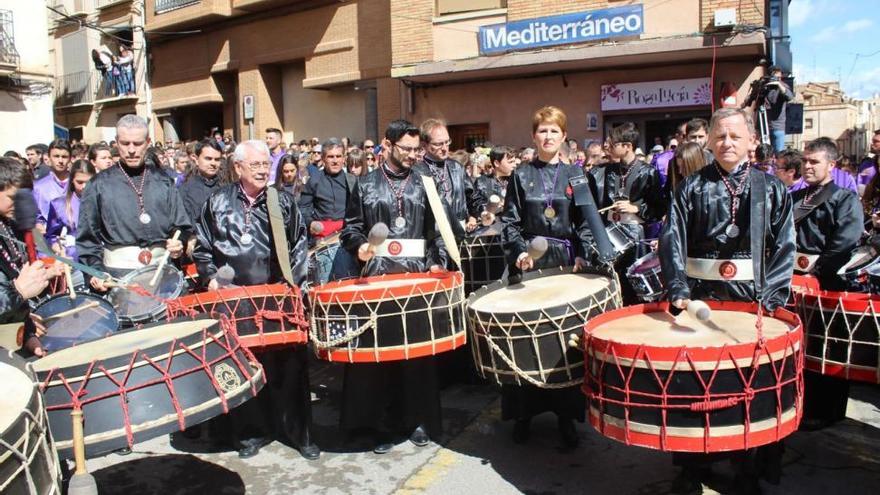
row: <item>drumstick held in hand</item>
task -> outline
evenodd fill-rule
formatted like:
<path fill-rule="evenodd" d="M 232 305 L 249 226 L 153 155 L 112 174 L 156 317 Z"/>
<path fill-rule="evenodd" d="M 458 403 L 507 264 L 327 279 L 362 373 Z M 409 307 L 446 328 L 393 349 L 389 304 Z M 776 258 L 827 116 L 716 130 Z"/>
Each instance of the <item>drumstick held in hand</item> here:
<path fill-rule="evenodd" d="M 485 211 L 489 213 L 493 214 L 497 213 L 501 203 L 501 199 L 497 194 L 492 194 L 489 198 Z"/>
<path fill-rule="evenodd" d="M 691 317 L 701 322 L 707 322 L 711 317 L 711 310 L 705 302 L 700 300 L 691 300 L 688 304 L 686 310 Z"/>
<path fill-rule="evenodd" d="M 541 236 L 537 236 L 531 240 L 528 246 L 527 251 L 528 256 L 534 261 L 536 261 L 544 256 L 548 248 L 548 242 L 546 238 Z"/>
<path fill-rule="evenodd" d="M 170 257 L 170 251 L 166 250 L 159 263 L 156 271 L 149 284 L 153 288 L 156 284 L 168 261 Z M 176 230 L 171 240 L 178 240 L 181 234 L 180 230 Z"/>
<path fill-rule="evenodd" d="M 61 312 L 48 316 L 42 318 L 43 322 L 55 319 L 66 317 L 85 310 L 94 308 L 99 306 L 100 303 L 97 301 L 93 301 L 86 304 Z"/>
<path fill-rule="evenodd" d="M 606 212 L 609 211 L 614 208 L 614 205 L 612 205 L 598 210 L 598 213 L 601 214 Z"/>
<path fill-rule="evenodd" d="M 69 293 L 70 299 L 75 300 L 77 296 L 74 287 L 71 268 L 70 266 L 65 264 L 63 267 L 64 271 L 65 278 Z"/>
<path fill-rule="evenodd" d="M 386 241 L 389 233 L 388 226 L 382 222 L 377 222 L 370 230 L 367 237 L 368 249 L 371 253 L 374 253 L 377 247 Z M 361 272 L 361 278 L 364 278 L 369 263 L 369 259 L 365 264 Z M 371 256 L 370 260 L 372 260 Z"/>

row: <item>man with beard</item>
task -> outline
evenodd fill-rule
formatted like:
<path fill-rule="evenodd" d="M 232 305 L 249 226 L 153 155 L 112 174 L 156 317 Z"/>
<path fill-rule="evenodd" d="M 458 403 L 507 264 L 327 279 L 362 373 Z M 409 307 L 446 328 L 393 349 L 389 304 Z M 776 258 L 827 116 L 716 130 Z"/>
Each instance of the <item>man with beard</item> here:
<path fill-rule="evenodd" d="M 450 137 L 445 122 L 438 119 L 426 119 L 420 129 L 424 158 L 413 167 L 418 174 L 432 177 L 436 182 L 439 195 L 456 238 L 459 241 L 465 237 L 466 232 L 472 231 L 477 225 L 476 219 L 481 209 L 480 199 L 461 164 L 449 157 Z"/>
<path fill-rule="evenodd" d="M 162 172 L 155 156 L 146 153 L 149 144 L 147 122 L 137 115 L 129 114 L 121 117 L 116 126 L 116 145 L 121 157 L 117 164 L 94 177 L 82 196 L 77 233 L 77 250 L 81 262 L 93 268 L 118 276 L 150 264 L 158 263 L 167 250 L 172 260 L 178 260 L 184 253 L 184 241 L 192 237 L 193 229 L 174 181 Z M 89 282 L 93 289 L 103 293 L 109 289 L 104 280 L 92 277 Z M 180 230 L 180 239 L 173 239 L 174 232 Z"/>
<path fill-rule="evenodd" d="M 645 238 L 644 223 L 660 222 L 666 212 L 666 207 L 659 174 L 657 170 L 636 157 L 635 150 L 639 136 L 634 124 L 625 123 L 611 130 L 610 158 L 614 161 L 605 167 L 606 176 L 600 208 L 610 207 L 607 216 L 607 222 L 619 225 L 636 244 L 618 258 L 615 267 L 620 277 L 623 300 L 625 304 L 634 304 L 639 302 L 634 290 L 626 276 L 627 270 L 636 260 L 647 253 L 649 248 L 646 243 L 642 242 Z"/>
<path fill-rule="evenodd" d="M 795 258 L 795 271 L 801 273 L 812 273 L 817 276 L 821 289 L 832 291 L 858 291 L 859 287 L 850 287 L 848 282 L 837 273 L 850 259 L 861 238 L 864 228 L 864 216 L 858 196 L 853 192 L 834 183 L 831 172 L 838 158 L 838 148 L 831 139 L 819 138 L 807 145 L 803 153 L 801 174 L 806 187 L 793 193 L 794 219 L 798 252 Z M 849 381 L 817 373 L 807 370 L 804 375 L 805 383 L 804 417 L 801 424 L 801 429 L 818 429 L 844 419 L 848 399 Z"/>
<path fill-rule="evenodd" d="M 783 184 L 774 177 L 749 166 L 748 154 L 755 141 L 755 130 L 750 115 L 738 108 L 725 108 L 714 112 L 710 123 L 709 142 L 716 160 L 690 176 L 676 189 L 667 219 L 661 234 L 659 249 L 663 281 L 674 308 L 685 309 L 691 299 L 700 300 L 759 302 L 770 313 L 788 301 L 795 248 L 791 198 Z M 781 468 L 781 443 L 725 455 L 737 462 L 737 488 L 742 493 L 759 493 L 758 477 L 762 475 L 772 482 L 778 482 Z M 672 486 L 675 493 L 701 493 L 701 480 L 711 475 L 711 464 L 726 454 L 692 454 L 680 453 L 673 456 L 675 464 L 684 467 Z M 753 240 L 751 227 L 759 228 L 760 224 L 767 224 L 761 236 Z"/>
<path fill-rule="evenodd" d="M 307 238 L 303 221 L 293 197 L 284 191 L 278 191 L 278 204 L 283 221 L 287 251 L 278 253 L 270 224 L 267 188 L 271 160 L 268 147 L 260 140 L 250 140 L 239 144 L 234 151 L 233 162 L 240 181 L 219 188 L 211 195 L 203 209 L 197 227 L 198 243 L 193 255 L 201 280 L 209 280 L 208 289 L 215 290 L 221 287 L 217 279 L 218 268 L 228 265 L 234 272 L 232 285 L 251 286 L 284 282 L 279 256 L 287 257 L 292 265 L 292 283 L 301 286 L 305 283 Z M 267 384 L 254 399 L 243 404 L 232 412 L 234 443 L 240 458 L 252 457 L 274 438 L 288 439 L 299 448 L 301 455 L 310 460 L 317 459 L 321 453 L 310 437 L 311 405 L 307 363 L 307 346 L 294 346 L 257 353 L 266 373 Z"/>
<path fill-rule="evenodd" d="M 365 265 L 365 276 L 413 272 L 440 272 L 447 264 L 446 249 L 435 227 L 434 215 L 429 205 L 421 176 L 413 170 L 420 147 L 420 130 L 405 120 L 395 120 L 389 124 L 382 142 L 384 162 L 375 170 L 360 178 L 349 199 L 345 224 L 341 238 L 342 246 Z M 399 435 L 408 435 L 411 442 L 420 447 L 441 436 L 441 409 L 435 358 L 428 357 L 388 362 L 345 364 L 341 426 L 351 434 L 360 429 L 370 430 L 374 437 L 376 454 L 389 453 Z M 389 230 L 386 241 L 373 250 L 368 243 L 368 233 L 379 222 L 386 224 Z"/>
<path fill-rule="evenodd" d="M 308 227 L 310 238 L 310 245 L 314 246 L 317 241 L 331 237 L 341 231 L 344 222 L 349 191 L 355 186 L 355 177 L 347 175 L 343 170 L 346 156 L 343 144 L 334 137 L 321 145 L 324 168 L 311 176 L 303 188 L 299 203 L 304 222 Z M 335 265 L 338 271 L 332 278 L 343 278 L 350 274 L 349 266 L 354 263 L 343 249 L 339 254 L 339 243 L 331 244 L 315 253 L 315 272 L 311 282 L 317 285 L 328 283 Z M 334 261 L 339 257 L 338 264 Z"/>
<path fill-rule="evenodd" d="M 193 224 L 197 223 L 203 207 L 212 193 L 222 185 L 218 173 L 220 169 L 222 160 L 222 147 L 216 140 L 205 138 L 194 145 L 195 170 L 180 188 L 180 192 L 186 212 Z"/>

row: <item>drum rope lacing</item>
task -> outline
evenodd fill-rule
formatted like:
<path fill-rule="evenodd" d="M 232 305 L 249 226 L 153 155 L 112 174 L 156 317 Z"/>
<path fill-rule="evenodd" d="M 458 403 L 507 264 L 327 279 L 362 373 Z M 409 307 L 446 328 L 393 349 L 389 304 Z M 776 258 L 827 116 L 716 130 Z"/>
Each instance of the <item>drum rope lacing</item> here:
<path fill-rule="evenodd" d="M 492 314 L 490 321 L 485 322 L 472 318 L 482 331 L 472 330 L 476 337 L 482 337 L 492 350 L 492 356 L 498 355 L 513 372 L 521 379 L 534 386 L 546 389 L 560 389 L 572 387 L 582 383 L 584 379 L 580 377 L 557 383 L 547 383 L 545 373 L 539 352 L 534 353 L 539 361 L 541 380 L 536 380 L 529 373 L 518 366 L 493 339 L 487 331 L 486 326 L 493 326 L 503 329 L 505 324 Z M 619 279 L 616 273 L 612 268 L 612 284 L 607 290 L 607 296 L 601 300 L 594 294 L 589 296 L 591 303 L 585 312 L 571 304 L 567 304 L 569 310 L 574 312 L 580 322 L 577 327 L 582 326 L 582 322 L 588 320 L 596 308 L 600 312 L 620 308 L 622 304 Z M 532 335 L 534 350 L 539 348 L 535 338 L 535 330 L 542 322 L 551 322 L 556 326 L 557 334 L 563 334 L 570 329 L 561 328 L 561 322 L 573 315 L 567 312 L 561 316 L 553 317 L 542 311 L 542 317 L 536 322 L 526 322 L 516 317 L 523 326 L 530 327 L 529 323 L 535 323 L 534 328 L 529 328 Z M 569 363 L 568 354 L 564 352 L 566 374 L 570 376 L 573 367 L 580 368 L 583 362 Z M 508 331 L 501 330 L 505 332 L 505 340 L 510 343 L 512 338 Z M 480 362 L 478 367 L 485 377 L 485 366 Z M 562 335 L 563 345 L 565 345 L 565 335 Z M 475 343 L 480 339 L 474 338 Z"/>
<path fill-rule="evenodd" d="M 289 336 L 284 339 L 286 343 L 306 343 L 309 323 L 304 316 L 304 309 L 299 288 L 283 284 L 275 284 L 270 286 L 258 286 L 252 287 L 244 286 L 188 295 L 180 298 L 167 301 L 168 315 L 172 318 L 180 314 L 192 316 L 201 312 L 219 312 L 227 316 L 233 324 L 239 338 L 249 339 L 256 336 L 249 333 L 243 333 L 243 325 L 251 320 L 257 331 L 258 343 L 252 345 L 246 342 L 246 345 L 257 347 L 269 345 L 265 328 L 265 320 L 280 322 L 280 327 L 276 333 Z M 284 287 L 284 294 L 271 293 L 272 289 L 279 285 Z M 254 309 L 253 315 L 244 316 L 248 312 L 247 303 Z M 271 300 L 275 307 L 280 309 L 266 309 Z M 214 299 L 222 295 L 226 296 L 219 300 Z M 236 293 L 231 296 L 226 291 Z"/>
<path fill-rule="evenodd" d="M 59 368 L 50 369 L 40 387 L 45 391 L 54 380 L 59 380 L 70 396 L 70 402 L 47 406 L 46 411 L 72 409 L 80 409 L 89 404 L 113 397 L 119 396 L 125 425 L 125 436 L 129 446 L 134 445 L 134 434 L 128 404 L 128 395 L 132 392 L 164 383 L 168 390 L 180 430 L 186 429 L 186 412 L 181 407 L 174 385 L 174 380 L 191 374 L 203 372 L 209 379 L 219 399 L 224 414 L 229 412 L 227 396 L 211 370 L 211 366 L 230 358 L 250 386 L 252 396 L 257 396 L 256 382 L 252 379 L 261 372 L 259 367 L 256 372 L 251 373 L 250 365 L 257 362 L 253 354 L 236 340 L 234 344 L 230 341 L 230 334 L 235 332 L 226 315 L 216 315 L 223 334 L 219 337 L 210 332 L 210 327 L 201 330 L 201 353 L 195 352 L 187 345 L 175 338 L 168 344 L 167 359 L 167 366 L 163 366 L 139 349 L 132 353 L 127 367 L 115 375 L 102 364 L 92 361 L 82 376 L 67 378 Z M 162 376 L 134 385 L 128 384 L 134 369 L 144 361 Z M 104 375 L 117 389 L 88 397 L 87 386 L 97 372 Z M 170 372 L 175 361 L 174 357 L 179 351 L 183 351 L 199 362 L 199 366 L 174 372 Z M 209 343 L 215 343 L 220 346 L 223 353 L 213 359 L 207 358 L 207 348 Z M 243 352 L 247 362 L 243 364 L 235 353 Z M 76 390 L 70 382 L 75 380 L 82 382 Z"/>
<path fill-rule="evenodd" d="M 16 479 L 20 472 L 24 473 L 28 487 L 29 493 L 39 493 L 32 472 L 28 469 L 33 463 L 35 458 L 41 451 L 45 454 L 49 464 L 57 470 L 58 466 L 51 461 L 55 455 L 54 448 L 49 448 L 50 438 L 46 438 L 46 420 L 42 396 L 37 389 L 36 383 L 32 392 L 38 396 L 37 405 L 37 414 L 28 409 L 21 412 L 16 420 L 16 424 L 24 415 L 25 423 L 23 430 L 22 438 L 15 442 L 23 441 L 20 451 L 15 444 L 0 438 L 0 448 L 4 449 L 21 464 L 10 475 L 4 484 L 0 484 L 0 492 L 6 489 L 10 483 Z M 35 435 L 39 440 L 38 445 L 29 454 L 29 450 L 32 446 L 30 438 Z"/>

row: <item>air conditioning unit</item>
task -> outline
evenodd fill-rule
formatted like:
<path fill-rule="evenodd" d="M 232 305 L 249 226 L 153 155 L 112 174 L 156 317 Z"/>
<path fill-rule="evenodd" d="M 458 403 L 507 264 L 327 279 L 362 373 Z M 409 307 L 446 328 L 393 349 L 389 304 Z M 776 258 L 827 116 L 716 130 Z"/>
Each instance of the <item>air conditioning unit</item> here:
<path fill-rule="evenodd" d="M 717 29 L 731 28 L 736 25 L 736 8 L 726 8 L 724 9 L 718 9 L 714 11 L 714 27 Z"/>

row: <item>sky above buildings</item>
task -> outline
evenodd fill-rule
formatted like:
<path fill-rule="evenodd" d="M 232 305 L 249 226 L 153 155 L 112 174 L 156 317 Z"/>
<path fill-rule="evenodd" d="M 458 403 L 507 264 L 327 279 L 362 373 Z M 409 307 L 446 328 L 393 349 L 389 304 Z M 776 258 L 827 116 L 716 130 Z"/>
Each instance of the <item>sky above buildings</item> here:
<path fill-rule="evenodd" d="M 793 67 L 797 83 L 840 81 L 843 89 L 850 97 L 867 98 L 880 91 L 880 18 L 880 0 L 792 0 L 789 9 L 789 27 L 792 43 Z"/>

